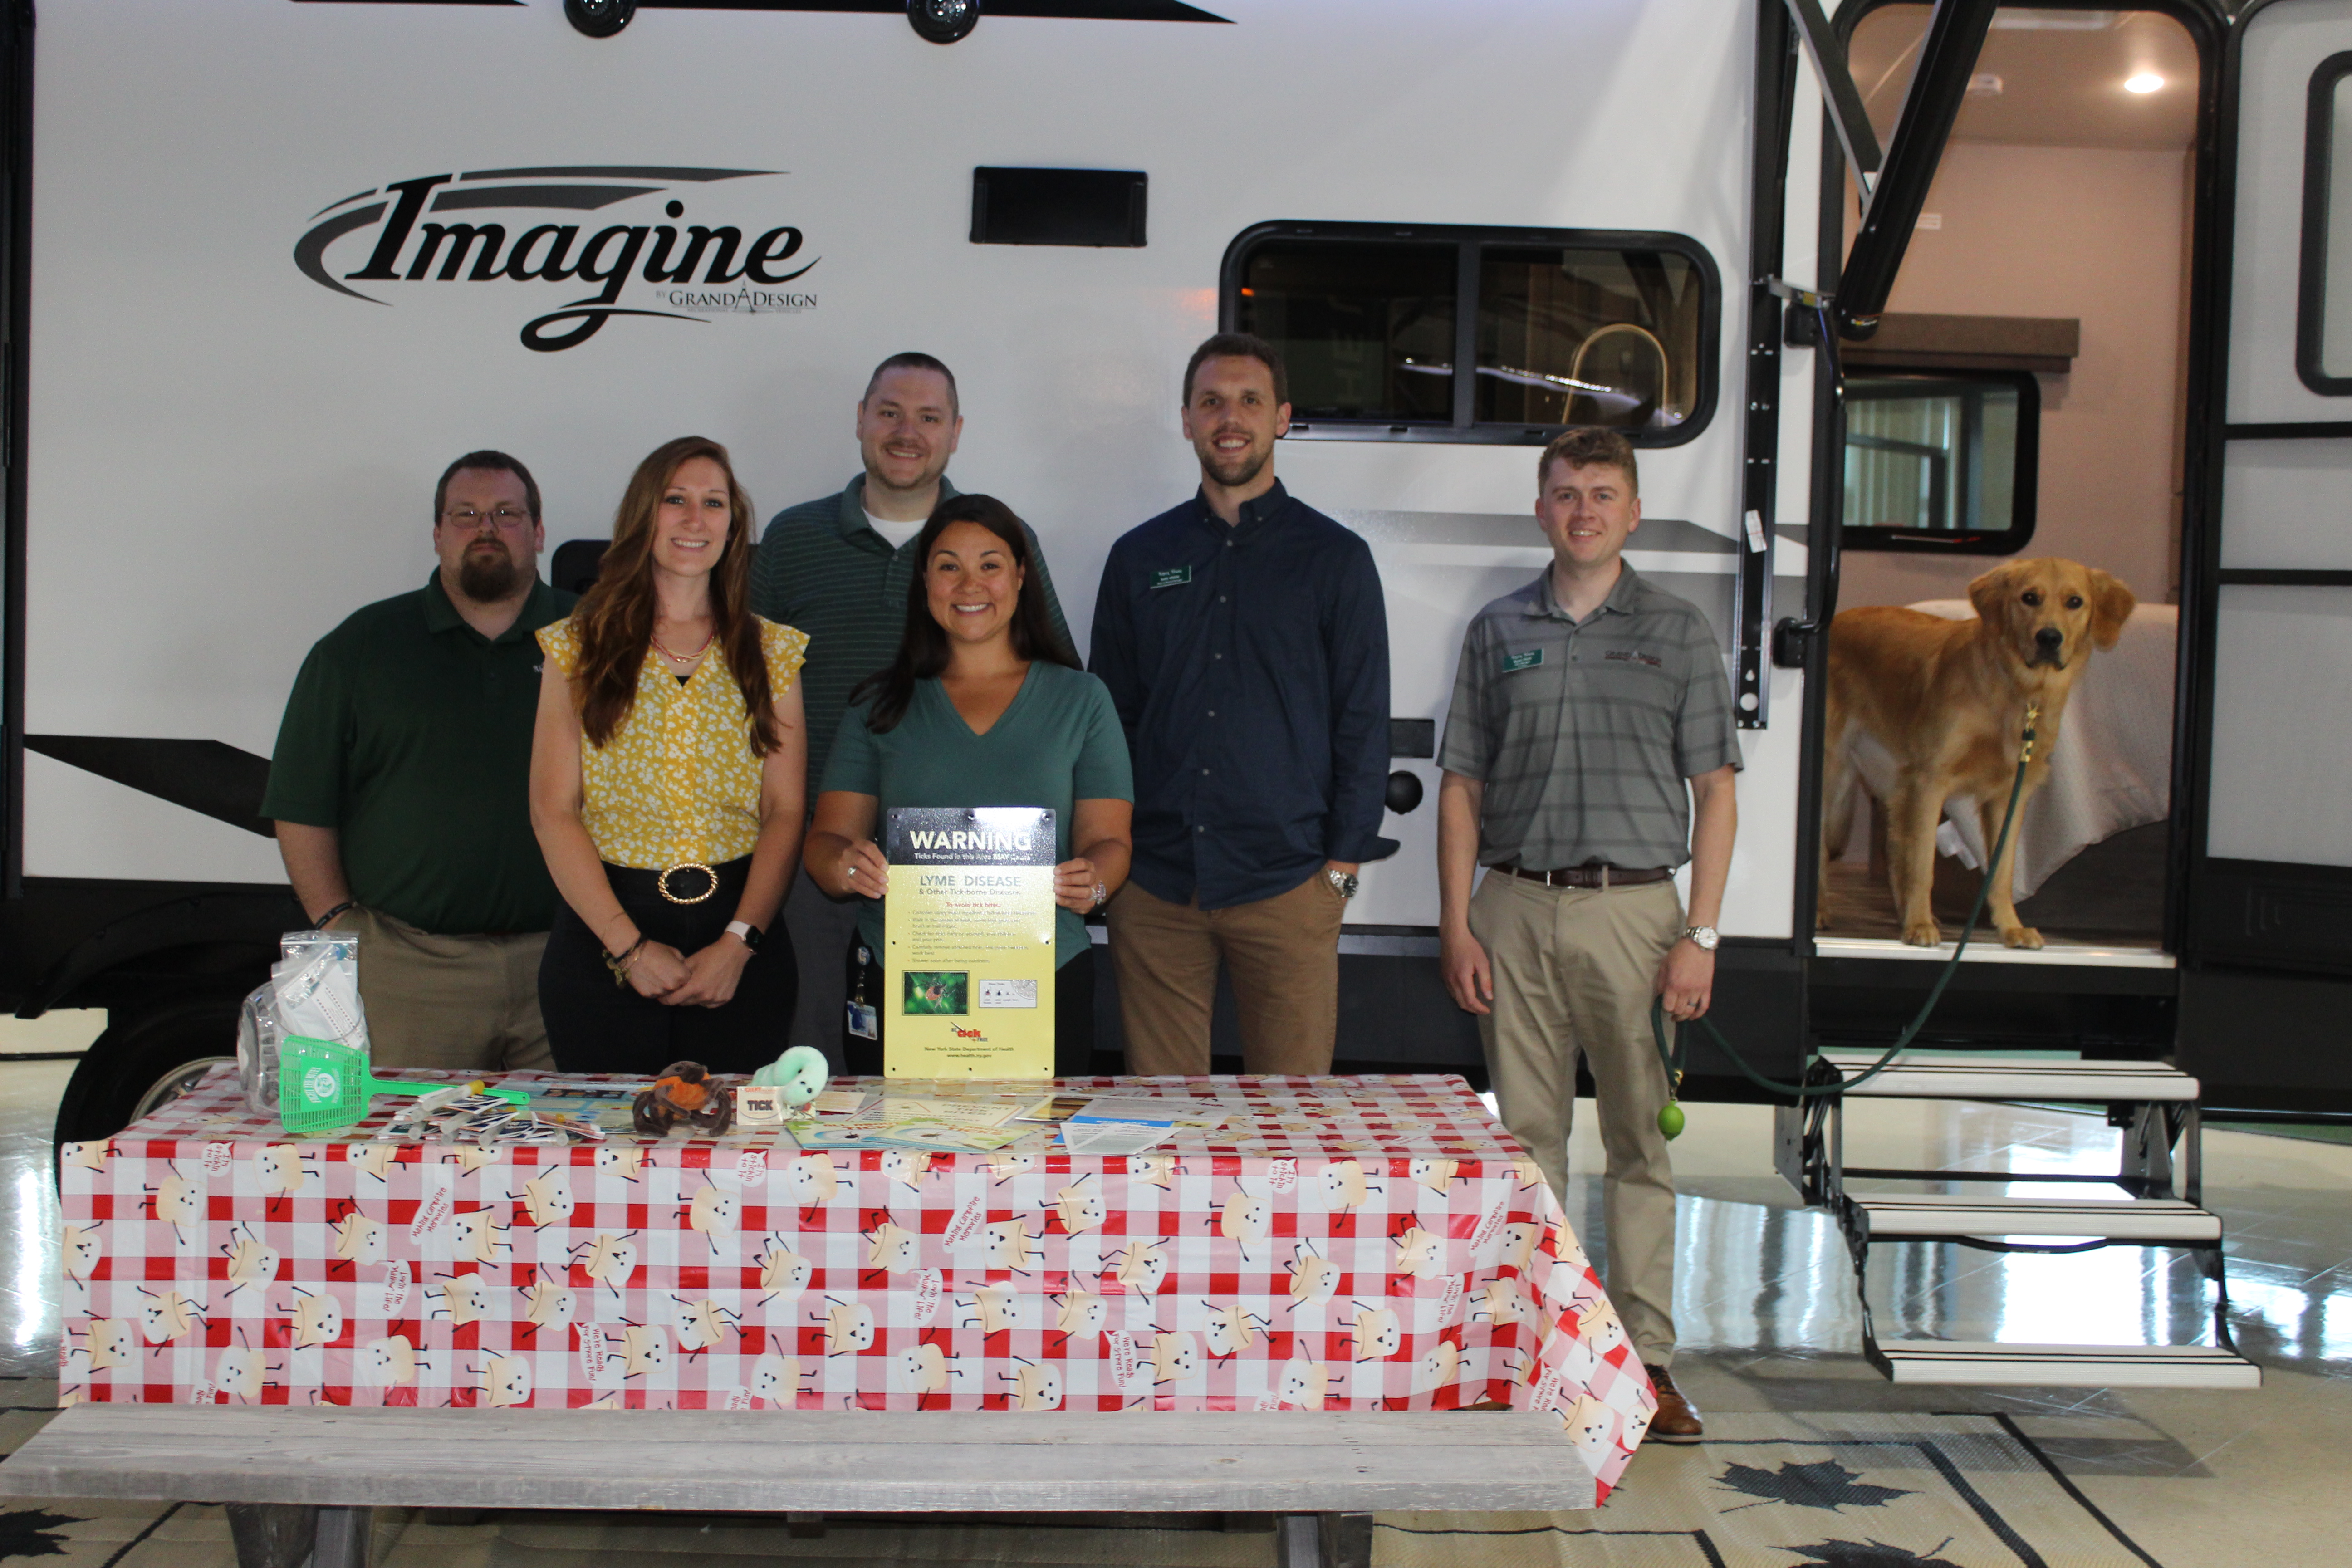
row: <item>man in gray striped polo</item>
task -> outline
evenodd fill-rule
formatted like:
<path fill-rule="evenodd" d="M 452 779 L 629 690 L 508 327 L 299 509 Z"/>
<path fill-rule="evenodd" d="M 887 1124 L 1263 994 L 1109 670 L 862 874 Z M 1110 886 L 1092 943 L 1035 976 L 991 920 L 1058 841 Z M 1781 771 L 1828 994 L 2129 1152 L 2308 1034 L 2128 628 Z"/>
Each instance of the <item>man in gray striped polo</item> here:
<path fill-rule="evenodd" d="M 801 679 L 808 739 L 807 779 L 813 802 L 852 687 L 895 658 L 906 621 L 908 589 L 916 574 L 913 543 L 937 504 L 957 493 L 944 475 L 962 429 L 958 387 L 950 367 L 930 354 L 901 352 L 879 363 L 856 407 L 856 431 L 864 468 L 841 491 L 788 508 L 771 519 L 754 558 L 750 606 L 762 616 L 793 626 L 810 637 Z M 856 929 L 858 900 L 835 900 L 803 874 L 794 875 L 783 911 L 799 970 L 798 998 L 789 1043 L 822 1048 L 838 1071 L 843 1068 L 848 944 Z M 1033 575 L 1055 629 L 1067 644 L 1069 634 L 1041 548 L 1030 531 Z"/>
<path fill-rule="evenodd" d="M 1562 1199 L 1580 1054 L 1594 1078 L 1605 1159 L 1606 1286 L 1661 1399 L 1649 1436 L 1671 1443 L 1700 1440 L 1700 1416 L 1672 1382 L 1675 1195 L 1666 1142 L 1655 1121 L 1669 1089 L 1649 1021 L 1654 995 L 1677 1022 L 1703 1016 L 1710 1003 L 1718 918 L 1737 825 L 1734 776 L 1741 765 L 1728 686 L 1717 638 L 1697 607 L 1643 581 L 1621 556 L 1641 518 L 1634 450 L 1614 430 L 1567 430 L 1539 458 L 1536 515 L 1554 561 L 1534 583 L 1484 607 L 1465 635 L 1443 747 L 1438 841 L 1442 972 L 1455 1001 L 1477 1018 L 1501 1116 Z M 1686 860 L 1691 868 L 1688 923 L 1672 878 Z"/>

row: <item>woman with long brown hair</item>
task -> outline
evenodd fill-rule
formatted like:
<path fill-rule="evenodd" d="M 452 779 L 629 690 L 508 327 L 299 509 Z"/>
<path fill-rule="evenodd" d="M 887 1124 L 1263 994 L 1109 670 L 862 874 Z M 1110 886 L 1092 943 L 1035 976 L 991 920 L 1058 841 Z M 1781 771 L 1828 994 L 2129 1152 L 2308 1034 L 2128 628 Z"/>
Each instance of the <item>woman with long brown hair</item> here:
<path fill-rule="evenodd" d="M 1032 806 L 1054 810 L 1055 828 L 1055 1077 L 1092 1073 L 1094 961 L 1083 919 L 1125 882 L 1130 855 L 1132 783 L 1127 742 L 1107 687 L 1085 670 L 1049 616 L 1034 568 L 1029 531 L 1010 509 L 988 495 L 958 495 L 940 502 L 918 538 L 900 646 L 893 663 L 856 688 L 836 735 L 810 832 L 807 858 L 811 881 L 835 898 L 864 898 L 849 958 L 867 994 L 880 997 L 883 909 L 891 870 L 875 836 L 892 807 Z M 852 1071 L 878 1072 L 888 1006 L 865 1019 L 873 1033 L 845 1032 L 843 1051 Z"/>
<path fill-rule="evenodd" d="M 530 775 L 531 820 L 562 900 L 540 971 L 541 1003 L 555 1062 L 565 1072 L 651 1073 L 681 1058 L 721 1072 L 750 1071 L 780 1053 L 793 1012 L 797 976 L 787 934 L 770 927 L 795 867 L 803 820 L 806 743 L 798 679 L 807 637 L 752 615 L 746 606 L 754 515 L 721 445 L 686 437 L 660 447 L 639 465 L 624 495 L 598 578 L 571 616 L 537 633 L 546 657 Z"/>

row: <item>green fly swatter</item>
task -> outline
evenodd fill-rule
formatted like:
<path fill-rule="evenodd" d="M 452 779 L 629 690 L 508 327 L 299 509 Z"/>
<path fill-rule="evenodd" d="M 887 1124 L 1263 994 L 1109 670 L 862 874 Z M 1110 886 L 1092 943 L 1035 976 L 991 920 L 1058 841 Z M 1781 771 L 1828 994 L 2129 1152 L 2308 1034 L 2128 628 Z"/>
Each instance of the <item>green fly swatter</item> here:
<path fill-rule="evenodd" d="M 279 1116 L 285 1130 L 299 1134 L 320 1133 L 346 1128 L 367 1115 L 373 1095 L 393 1093 L 420 1095 L 436 1092 L 449 1085 L 383 1081 L 372 1077 L 367 1052 L 341 1043 L 292 1035 L 282 1041 L 279 1058 Z M 521 1108 L 529 1102 L 521 1090 L 491 1089 L 484 1091 Z"/>

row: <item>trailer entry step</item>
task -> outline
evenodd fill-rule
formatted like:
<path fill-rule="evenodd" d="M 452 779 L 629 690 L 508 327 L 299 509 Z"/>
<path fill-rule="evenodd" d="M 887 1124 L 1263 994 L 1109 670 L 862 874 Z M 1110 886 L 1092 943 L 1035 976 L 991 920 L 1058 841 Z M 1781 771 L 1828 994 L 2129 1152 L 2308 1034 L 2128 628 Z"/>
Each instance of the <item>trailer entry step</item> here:
<path fill-rule="evenodd" d="M 2092 1102 L 2189 1102 L 2199 1098 L 2200 1080 L 2157 1061 L 1900 1059 L 1885 1072 L 1845 1092 L 1852 1097 Z M 1867 1069 L 1880 1058 L 1878 1053 L 1823 1052 L 1824 1058 L 1851 1077 Z"/>
<path fill-rule="evenodd" d="M 2221 1241 L 2221 1226 L 2219 1217 L 2191 1204 L 2173 1199 L 2127 1199 L 2022 1198 L 1958 1194 L 1848 1194 L 1872 1240 L 2031 1236 L 2106 1239 L 2145 1245 L 2211 1246 Z"/>
<path fill-rule="evenodd" d="M 1903 1341 L 1882 1344 L 1865 1342 L 1865 1355 L 1891 1382 L 1955 1385 L 2053 1385 L 2092 1387 L 2178 1387 L 2223 1390 L 2259 1389 L 2261 1368 L 2227 1350 L 2207 1345 L 2158 1346 L 2069 1345 L 1918 1341 Z"/>

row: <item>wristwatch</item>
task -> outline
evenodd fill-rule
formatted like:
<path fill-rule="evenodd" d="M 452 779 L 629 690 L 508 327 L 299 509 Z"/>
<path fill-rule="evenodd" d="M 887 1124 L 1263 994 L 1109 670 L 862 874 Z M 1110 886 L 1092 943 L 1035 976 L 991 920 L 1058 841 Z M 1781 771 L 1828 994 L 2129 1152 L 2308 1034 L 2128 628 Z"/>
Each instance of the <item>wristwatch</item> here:
<path fill-rule="evenodd" d="M 748 950 L 756 952 L 760 947 L 763 933 L 761 930 L 745 921 L 738 920 L 730 922 L 725 927 L 726 931 L 738 937 Z"/>
<path fill-rule="evenodd" d="M 1330 884 L 1344 900 L 1352 899 L 1360 889 L 1360 879 L 1355 875 L 1340 871 L 1335 867 L 1326 867 L 1326 876 Z"/>
<path fill-rule="evenodd" d="M 1691 941 L 1701 949 L 1711 952 L 1717 950 L 1719 941 L 1717 930 L 1711 926 L 1690 926 L 1682 930 L 1681 936 Z"/>

